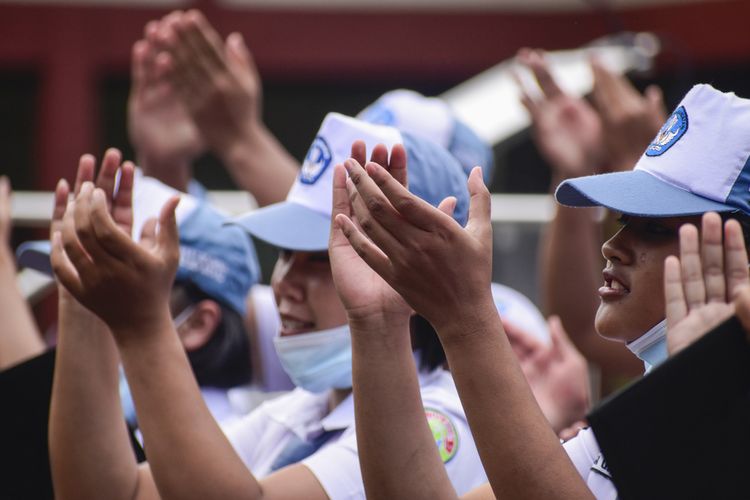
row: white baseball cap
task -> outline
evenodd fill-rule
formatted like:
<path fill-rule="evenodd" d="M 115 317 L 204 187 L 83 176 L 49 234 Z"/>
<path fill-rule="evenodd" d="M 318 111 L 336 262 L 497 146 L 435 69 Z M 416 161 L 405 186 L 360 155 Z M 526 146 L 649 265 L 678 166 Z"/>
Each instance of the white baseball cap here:
<path fill-rule="evenodd" d="M 733 93 L 721 92 L 706 84 L 700 84 L 693 87 L 663 125 L 632 171 L 588 176 L 564 181 L 557 189 L 555 195 L 558 202 L 569 207 L 604 206 L 628 215 L 648 217 L 666 217 L 695 215 L 710 211 L 723 212 L 742 212 L 750 215 L 750 100 L 738 97 Z"/>
<path fill-rule="evenodd" d="M 409 189 L 412 193 L 435 206 L 447 196 L 456 196 L 457 202 L 453 217 L 463 225 L 468 217 L 469 194 L 466 185 L 466 177 L 457 161 L 445 150 L 433 142 L 404 133 L 393 127 L 372 124 L 336 113 L 328 113 L 304 160 L 300 172 L 285 201 L 256 210 L 235 219 L 231 222 L 238 225 L 254 236 L 279 248 L 302 251 L 318 251 L 327 250 L 332 210 L 332 186 L 334 165 L 342 163 L 351 156 L 351 145 L 356 140 L 364 140 L 369 154 L 377 144 L 385 144 L 389 149 L 396 144 L 403 144 L 407 154 L 407 165 L 409 180 Z"/>

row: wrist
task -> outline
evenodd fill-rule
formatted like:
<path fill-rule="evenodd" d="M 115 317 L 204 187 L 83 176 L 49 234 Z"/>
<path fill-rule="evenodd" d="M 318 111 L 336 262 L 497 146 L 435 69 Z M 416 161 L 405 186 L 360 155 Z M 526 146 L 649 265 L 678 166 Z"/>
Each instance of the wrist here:
<path fill-rule="evenodd" d="M 248 118 L 243 124 L 239 124 L 232 129 L 218 136 L 212 145 L 214 151 L 226 166 L 231 169 L 234 165 L 246 161 L 249 155 L 263 147 L 270 133 L 266 128 L 262 121 L 252 118 Z"/>
<path fill-rule="evenodd" d="M 143 349 L 154 343 L 158 343 L 172 336 L 176 336 L 174 325 L 168 307 L 156 308 L 152 313 L 145 312 L 135 317 L 129 317 L 129 321 L 124 321 L 121 323 L 109 325 L 111 331 L 120 350 L 125 351 L 132 349 Z"/>
<path fill-rule="evenodd" d="M 452 310 L 450 315 L 431 321 L 446 350 L 450 344 L 460 345 L 496 336 L 502 329 L 502 323 L 491 295 L 476 301 L 467 301 L 467 305 Z"/>
<path fill-rule="evenodd" d="M 411 312 L 401 312 L 397 313 L 378 311 L 380 312 L 365 314 L 347 312 L 348 322 L 350 329 L 354 334 L 359 332 L 371 334 L 372 332 L 376 332 L 384 334 L 390 334 L 393 332 L 400 332 L 406 329 L 408 330 Z"/>

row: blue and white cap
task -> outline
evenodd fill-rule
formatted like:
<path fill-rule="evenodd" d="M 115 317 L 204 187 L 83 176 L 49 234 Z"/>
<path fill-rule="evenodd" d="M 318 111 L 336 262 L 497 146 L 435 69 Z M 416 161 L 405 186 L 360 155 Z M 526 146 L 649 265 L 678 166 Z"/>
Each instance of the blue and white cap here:
<path fill-rule="evenodd" d="M 357 140 L 364 140 L 369 154 L 377 144 L 385 144 L 389 149 L 396 144 L 403 144 L 407 153 L 409 188 L 412 193 L 435 206 L 447 196 L 456 196 L 457 202 L 454 217 L 461 225 L 465 224 L 468 213 L 469 197 L 466 185 L 466 177 L 457 161 L 445 150 L 433 142 L 404 133 L 393 127 L 373 124 L 336 113 L 328 113 L 304 160 L 300 172 L 285 201 L 253 211 L 232 221 L 254 236 L 276 247 L 300 251 L 322 251 L 327 250 L 332 210 L 332 186 L 334 165 L 342 163 L 351 156 L 351 144 Z"/>
<path fill-rule="evenodd" d="M 481 166 L 485 183 L 491 181 L 494 168 L 494 155 L 491 147 L 485 142 L 468 126 L 456 117 L 446 102 L 438 98 L 428 98 L 414 91 L 405 89 L 397 89 L 386 93 L 358 114 L 356 118 L 372 123 L 392 126 L 404 132 L 433 141 L 447 150 L 458 160 L 467 176 L 475 166 Z"/>
<path fill-rule="evenodd" d="M 577 207 L 602 206 L 630 215 L 648 217 L 666 217 L 696 215 L 709 211 L 750 213 L 750 100 L 737 97 L 734 93 L 723 93 L 706 84 L 701 84 L 693 87 L 663 125 L 632 171 L 588 176 L 564 181 L 557 189 L 555 195 L 558 202 L 564 205 Z"/>
<path fill-rule="evenodd" d="M 147 219 L 157 217 L 164 203 L 175 194 L 180 194 L 181 200 L 175 212 L 179 230 L 180 260 L 175 281 L 189 281 L 211 298 L 230 307 L 243 316 L 246 311 L 246 300 L 250 287 L 260 279 L 260 269 L 252 243 L 245 233 L 237 228 L 224 226 L 227 217 L 206 202 L 187 194 L 181 193 L 153 178 L 144 176 L 137 170 L 133 190 L 133 236 L 136 240 L 140 238 L 143 226 Z M 25 242 L 17 248 L 17 255 L 19 266 L 32 268 L 51 275 L 52 271 L 49 261 L 50 241 Z"/>

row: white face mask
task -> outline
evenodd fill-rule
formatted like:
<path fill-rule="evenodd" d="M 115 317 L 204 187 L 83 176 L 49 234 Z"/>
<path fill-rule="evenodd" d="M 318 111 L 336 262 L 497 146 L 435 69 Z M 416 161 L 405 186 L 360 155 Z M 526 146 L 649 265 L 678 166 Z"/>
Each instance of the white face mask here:
<path fill-rule="evenodd" d="M 318 393 L 333 389 L 344 389 L 352 387 L 352 362 L 351 339 L 348 324 L 335 328 L 282 337 L 278 336 L 273 339 L 275 348 L 282 366 L 296 386 Z"/>
<path fill-rule="evenodd" d="M 666 319 L 664 319 L 639 338 L 627 344 L 628 349 L 640 359 L 644 362 L 646 374 L 657 366 L 664 362 L 668 358 L 667 341 L 667 328 Z"/>

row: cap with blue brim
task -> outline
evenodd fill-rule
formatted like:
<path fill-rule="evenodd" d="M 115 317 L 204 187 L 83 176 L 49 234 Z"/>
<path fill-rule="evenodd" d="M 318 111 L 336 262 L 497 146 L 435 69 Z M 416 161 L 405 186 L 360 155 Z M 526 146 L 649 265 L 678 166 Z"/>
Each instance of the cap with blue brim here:
<path fill-rule="evenodd" d="M 255 237 L 277 247 L 297 251 L 323 251 L 328 249 L 332 203 L 333 166 L 350 158 L 352 143 L 357 140 L 364 140 L 369 153 L 378 144 L 384 144 L 390 149 L 393 145 L 401 143 L 406 149 L 410 192 L 435 206 L 448 196 L 456 196 L 457 202 L 453 217 L 461 224 L 465 224 L 468 214 L 469 197 L 466 185 L 466 177 L 456 159 L 434 142 L 402 132 L 393 127 L 373 124 L 336 113 L 328 113 L 306 156 L 298 176 L 285 201 L 256 210 L 235 219 L 230 223 L 238 225 Z"/>
<path fill-rule="evenodd" d="M 392 126 L 403 132 L 430 140 L 445 148 L 459 163 L 467 176 L 475 166 L 481 166 L 485 184 L 491 181 L 494 169 L 494 153 L 490 145 L 480 138 L 474 130 L 459 119 L 447 103 L 439 98 L 425 96 L 412 90 L 404 89 L 397 89 L 385 93 L 358 114 L 357 118 L 370 123 Z"/>
<path fill-rule="evenodd" d="M 207 203 L 186 194 L 181 194 L 181 199 L 176 211 L 180 242 L 180 259 L 175 280 L 193 284 L 211 298 L 230 307 L 243 316 L 246 311 L 246 297 L 251 285 L 257 282 L 260 276 L 260 270 L 255 251 L 247 235 L 238 229 L 224 226 L 226 216 Z M 143 176 L 137 171 L 133 189 L 133 237 L 137 240 L 146 221 L 158 215 L 164 203 L 178 192 L 155 179 Z M 19 266 L 52 275 L 50 260 L 51 246 L 49 240 L 26 242 L 19 246 L 16 253 Z"/>
<path fill-rule="evenodd" d="M 671 217 L 697 215 L 710 211 L 723 212 L 740 212 L 750 214 L 750 100 L 737 97 L 732 93 L 724 93 L 702 83 L 691 89 L 657 134 L 632 171 L 595 175 L 566 180 L 556 189 L 555 198 L 563 205 L 575 207 L 603 206 L 625 214 L 644 217 Z"/>

